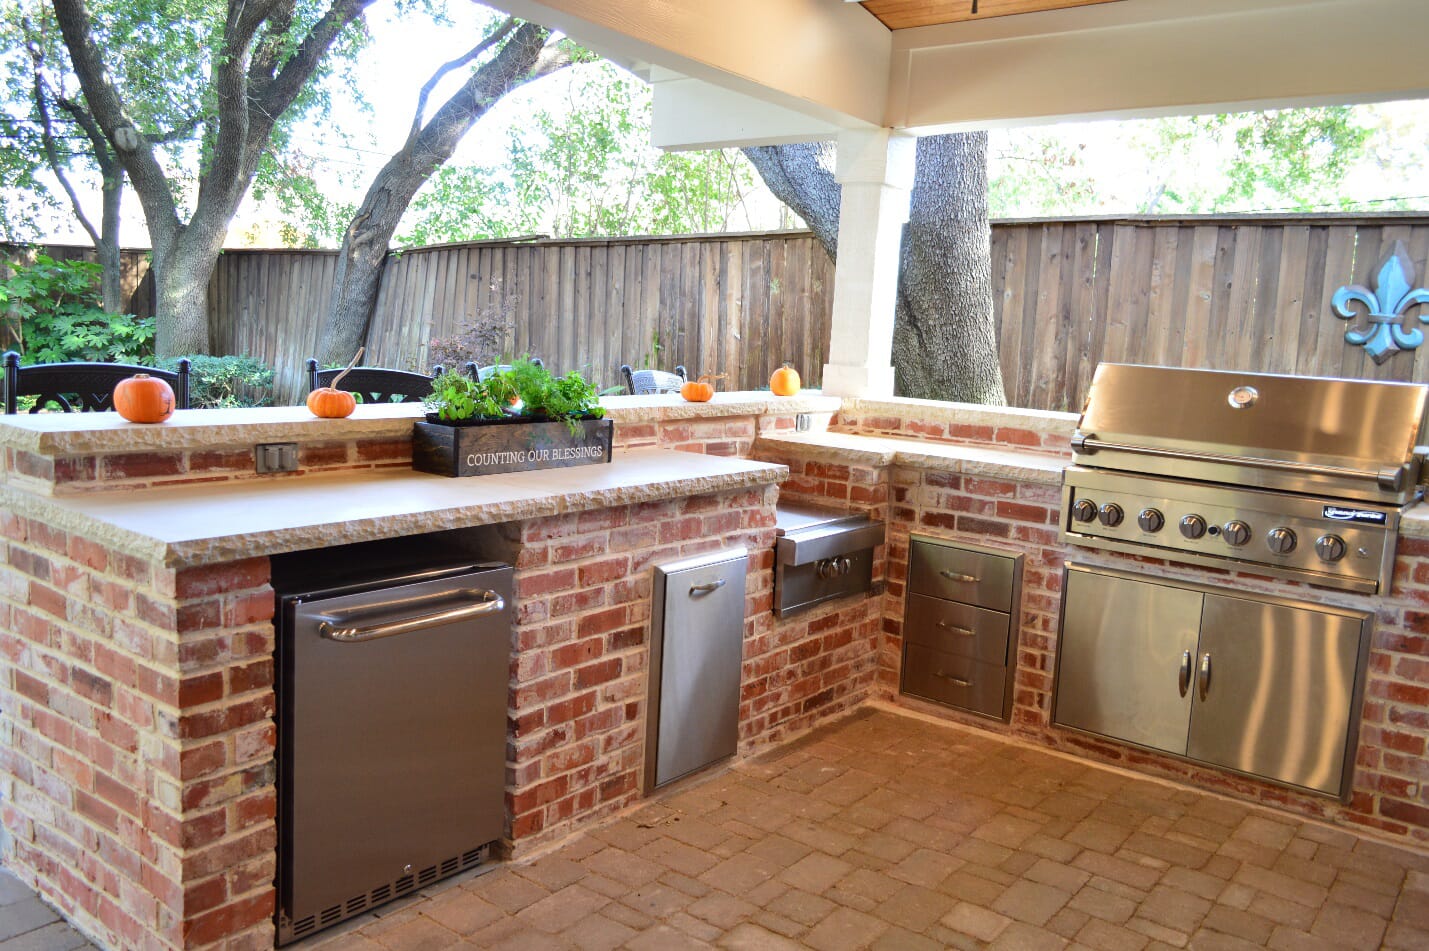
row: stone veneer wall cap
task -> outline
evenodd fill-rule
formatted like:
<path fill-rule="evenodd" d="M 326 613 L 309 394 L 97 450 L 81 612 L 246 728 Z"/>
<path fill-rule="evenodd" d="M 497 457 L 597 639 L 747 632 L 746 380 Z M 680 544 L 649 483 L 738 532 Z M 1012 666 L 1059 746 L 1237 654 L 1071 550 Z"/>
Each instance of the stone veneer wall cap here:
<path fill-rule="evenodd" d="M 765 435 L 756 440 L 755 453 L 764 448 L 787 453 L 803 459 L 862 465 L 896 465 L 1042 484 L 1059 485 L 1066 462 L 1063 458 L 1029 450 L 1007 450 L 910 438 L 830 432 Z"/>
<path fill-rule="evenodd" d="M 1401 522 L 1400 533 L 1404 537 L 1429 538 L 1429 503 L 1420 502 L 1407 512 Z"/>
<path fill-rule="evenodd" d="M 801 413 L 833 413 L 840 409 L 843 401 L 837 397 L 823 395 L 817 391 L 805 391 L 790 397 L 780 397 L 766 391 L 733 391 L 716 393 L 709 402 L 688 402 L 677 394 L 665 394 L 638 396 L 611 396 L 601 399 L 607 415 L 616 422 L 646 422 L 757 415 L 783 415 Z"/>
<path fill-rule="evenodd" d="M 932 400 L 903 398 L 871 399 L 861 398 L 844 400 L 844 408 L 853 413 L 905 416 L 915 410 L 919 419 L 931 422 L 953 422 L 965 424 L 1013 427 L 1041 433 L 1057 434 L 1064 433 L 1070 436 L 1080 418 L 1078 414 L 1011 407 L 1003 407 Z"/>
<path fill-rule="evenodd" d="M 52 498 L 4 487 L 1 497 L 16 515 L 35 518 L 141 558 L 175 567 L 189 567 L 348 543 L 565 514 L 603 508 L 767 486 L 785 481 L 790 473 L 785 465 L 659 449 L 628 450 L 608 464 L 469 478 L 447 478 L 404 470 L 366 471 L 269 482 L 230 482 Z"/>
<path fill-rule="evenodd" d="M 307 442 L 410 437 L 413 422 L 424 416 L 421 403 L 359 405 L 353 415 L 344 419 L 319 419 L 304 406 L 182 410 L 160 425 L 130 423 L 114 412 L 0 416 L 0 446 L 56 457 L 96 454 L 231 448 L 265 442 L 303 441 Z"/>

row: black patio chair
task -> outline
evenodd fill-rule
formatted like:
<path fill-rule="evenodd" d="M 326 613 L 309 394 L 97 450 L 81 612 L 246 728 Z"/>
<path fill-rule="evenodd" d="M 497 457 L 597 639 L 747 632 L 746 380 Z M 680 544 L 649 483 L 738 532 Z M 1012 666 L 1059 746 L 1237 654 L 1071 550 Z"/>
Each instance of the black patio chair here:
<path fill-rule="evenodd" d="M 465 364 L 465 372 L 474 379 L 484 381 L 497 372 L 509 372 L 512 368 L 511 364 L 488 365 L 480 367 L 473 361 Z M 528 361 L 538 367 L 545 367 L 542 359 L 538 357 L 533 357 Z"/>
<path fill-rule="evenodd" d="M 437 365 L 430 376 L 415 372 L 379 367 L 355 367 L 342 379 L 340 389 L 359 395 L 364 404 L 396 402 L 421 402 L 432 394 L 432 381 L 444 371 L 444 367 Z M 343 368 L 319 369 L 317 359 L 309 358 L 306 363 L 311 391 L 326 386 L 331 386 L 334 379 L 343 372 Z"/>
<path fill-rule="evenodd" d="M 142 373 L 166 381 L 174 389 L 176 409 L 189 409 L 190 360 L 180 359 L 177 372 L 140 365 L 92 362 L 72 362 L 21 366 L 19 353 L 10 350 L 3 356 L 5 414 L 10 415 L 18 413 L 18 401 L 20 396 L 35 396 L 39 399 L 29 412 L 34 413 L 54 405 L 64 412 L 96 412 L 113 410 L 112 399 L 115 386 L 126 378 Z"/>
<path fill-rule="evenodd" d="M 688 379 L 686 368 L 682 365 L 677 365 L 673 373 L 651 369 L 633 370 L 630 365 L 621 365 L 620 370 L 631 395 L 643 395 L 669 393 L 677 393 Z"/>

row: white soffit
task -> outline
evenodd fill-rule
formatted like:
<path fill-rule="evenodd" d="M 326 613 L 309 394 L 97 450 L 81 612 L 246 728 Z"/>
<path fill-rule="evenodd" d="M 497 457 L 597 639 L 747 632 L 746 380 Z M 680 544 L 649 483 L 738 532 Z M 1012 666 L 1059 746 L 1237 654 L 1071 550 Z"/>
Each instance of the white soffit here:
<path fill-rule="evenodd" d="M 836 127 L 867 127 L 884 125 L 893 35 L 877 19 L 856 4 L 818 0 L 544 0 L 491 0 L 491 5 L 562 32 L 611 60 L 643 74 L 655 66 Z"/>
<path fill-rule="evenodd" d="M 1076 118 L 1113 118 L 1411 98 L 1429 95 L 1429 57 L 1422 48 L 1429 31 L 1429 0 L 1130 0 L 1124 2 L 895 31 L 888 124 L 922 134 L 966 128 L 1019 125 Z"/>

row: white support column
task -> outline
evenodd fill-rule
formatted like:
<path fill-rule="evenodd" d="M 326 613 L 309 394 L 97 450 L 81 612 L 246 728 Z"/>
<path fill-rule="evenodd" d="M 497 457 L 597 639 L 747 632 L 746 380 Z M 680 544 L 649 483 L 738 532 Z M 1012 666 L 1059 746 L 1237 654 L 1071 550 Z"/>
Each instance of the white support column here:
<path fill-rule="evenodd" d="M 903 225 L 907 222 L 916 161 L 916 139 L 887 129 L 845 132 L 839 135 L 836 178 L 842 185 L 837 264 L 835 278 L 829 360 L 823 371 L 822 389 L 825 394 L 849 397 L 891 396 L 895 385 L 891 354 Z"/>

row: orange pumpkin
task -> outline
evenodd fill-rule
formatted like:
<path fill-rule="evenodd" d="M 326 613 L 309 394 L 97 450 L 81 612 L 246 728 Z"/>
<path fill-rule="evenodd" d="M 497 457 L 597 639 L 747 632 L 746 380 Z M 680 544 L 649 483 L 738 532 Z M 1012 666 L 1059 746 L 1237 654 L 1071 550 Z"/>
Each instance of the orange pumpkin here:
<path fill-rule="evenodd" d="M 706 402 L 712 399 L 715 391 L 712 382 L 707 382 L 714 378 L 707 376 L 701 376 L 698 380 L 686 382 L 681 389 L 681 395 L 686 401 L 697 402 Z"/>
<path fill-rule="evenodd" d="M 136 374 L 117 383 L 113 391 L 112 402 L 115 409 L 124 419 L 139 423 L 161 423 L 171 417 L 175 409 L 175 396 L 169 384 L 163 380 L 146 374 Z"/>
<path fill-rule="evenodd" d="M 352 393 L 329 386 L 330 387 L 320 387 L 311 391 L 306 400 L 307 406 L 314 415 L 323 418 L 344 418 L 352 414 L 356 406 L 356 400 Z"/>
<path fill-rule="evenodd" d="M 787 361 L 771 375 L 770 382 L 770 388 L 773 394 L 781 396 L 794 396 L 801 390 L 801 380 L 799 375 Z"/>

